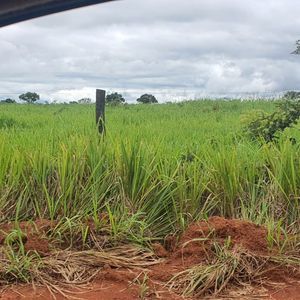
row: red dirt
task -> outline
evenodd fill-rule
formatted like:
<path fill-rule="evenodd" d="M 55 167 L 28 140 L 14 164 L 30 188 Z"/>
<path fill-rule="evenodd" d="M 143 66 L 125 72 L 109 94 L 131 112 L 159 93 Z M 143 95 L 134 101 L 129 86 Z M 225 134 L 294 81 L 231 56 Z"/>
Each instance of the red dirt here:
<path fill-rule="evenodd" d="M 287 270 L 283 270 L 277 269 L 279 270 L 274 270 L 267 273 L 266 277 L 275 284 L 266 287 L 269 292 L 270 299 L 277 300 L 290 300 L 288 299 L 296 300 L 300 300 L 300 274 L 291 274 L 291 272 Z"/>
<path fill-rule="evenodd" d="M 297 282 L 291 282 L 290 284 L 282 286 L 283 287 L 274 288 L 270 290 L 269 291 L 269 299 L 276 300 L 300 300 L 300 283 L 299 281 Z"/>
<path fill-rule="evenodd" d="M 156 256 L 162 258 L 167 257 L 169 254 L 167 250 L 160 244 L 158 243 L 154 243 L 156 244 L 152 244 L 152 248 Z"/>
<path fill-rule="evenodd" d="M 48 240 L 42 238 L 37 235 L 29 235 L 27 239 L 24 246 L 26 252 L 31 251 L 35 251 L 41 256 L 46 256 L 50 254 L 49 244 Z"/>
<path fill-rule="evenodd" d="M 152 245 L 153 249 L 157 256 L 166 259 L 162 262 L 143 271 L 141 270 L 114 269 L 108 266 L 104 267 L 95 278 L 89 289 L 74 295 L 82 299 L 103 299 L 107 300 L 118 299 L 140 299 L 143 286 L 143 281 L 146 277 L 146 283 L 148 287 L 145 293 L 145 299 L 166 299 L 175 300 L 183 298 L 168 291 L 163 285 L 167 282 L 177 273 L 185 269 L 200 263 L 208 263 L 213 259 L 212 242 L 214 241 L 223 244 L 230 238 L 231 247 L 235 248 L 239 247 L 246 251 L 256 254 L 266 254 L 270 253 L 268 249 L 267 240 L 267 231 L 264 227 L 245 221 L 235 219 L 229 220 L 219 217 L 212 217 L 205 221 L 201 221 L 190 225 L 177 243 L 177 239 L 174 235 L 166 238 L 164 246 L 157 243 Z M 295 276 L 280 269 L 269 274 L 266 277 L 276 283 L 286 283 L 282 286 L 266 287 L 269 295 L 266 299 L 281 300 L 300 300 L 300 280 L 295 283 Z M 0 299 L 51 299 L 51 295 L 47 289 L 43 287 L 37 287 L 36 291 L 29 285 L 13 287 L 0 294 Z M 41 253 L 49 253 L 49 247 L 35 232 L 31 232 L 30 238 L 26 241 L 25 246 L 27 250 L 35 250 Z M 76 293 L 76 287 L 72 286 L 69 288 Z M 57 299 L 64 299 L 61 295 L 57 295 Z M 19 294 L 25 295 L 22 298 Z"/>
<path fill-rule="evenodd" d="M 171 250 L 168 254 L 168 259 L 162 265 L 151 268 L 154 278 L 161 280 L 169 280 L 176 273 L 194 265 L 212 260 L 214 254 L 211 249 L 213 239 L 223 245 L 227 239 L 230 238 L 232 247 L 240 247 L 247 251 L 259 254 L 268 254 L 267 239 L 267 231 L 265 228 L 246 221 L 235 219 L 225 219 L 221 217 L 212 217 L 205 221 L 201 221 L 190 225 L 181 237 L 177 246 L 174 246 L 174 237 L 167 244 Z M 155 243 L 155 253 L 160 257 L 166 257 L 163 246 L 158 247 Z"/>
<path fill-rule="evenodd" d="M 56 223 L 48 220 L 42 219 L 37 219 L 34 223 L 25 221 L 19 223 L 18 226 L 21 230 L 24 235 L 22 238 L 24 245 L 25 251 L 36 251 L 39 255 L 44 256 L 49 255 L 50 253 L 49 240 L 44 237 L 50 229 L 54 227 Z M 16 224 L 12 222 L 10 223 L 0 225 L 0 245 L 4 244 L 6 237 L 12 230 L 16 229 Z"/>
<path fill-rule="evenodd" d="M 107 267 L 103 273 L 101 272 L 91 284 L 80 289 L 80 287 L 70 286 L 69 291 L 72 291 L 65 295 L 72 297 L 76 297 L 77 299 L 102 300 L 135 300 L 142 299 L 142 294 L 145 299 L 158 299 L 181 300 L 184 298 L 170 292 L 166 289 L 162 288 L 158 288 L 149 281 L 148 288 L 144 293 L 142 288 L 143 274 L 141 271 L 136 271 L 121 269 L 112 269 Z M 10 287 L 0 293 L 0 299 L 7 300 L 41 300 L 54 299 L 54 298 L 46 287 L 38 286 L 34 288 L 30 285 L 19 286 Z M 55 293 L 56 300 L 68 299 L 61 294 Z"/>
<path fill-rule="evenodd" d="M 67 295 L 79 299 L 100 300 L 98 299 L 109 300 L 126 300 L 139 299 L 138 291 L 136 287 L 130 287 L 125 283 L 121 282 L 109 281 L 98 281 L 100 282 L 95 282 L 88 286 L 88 287 L 81 290 L 76 290 L 76 287 L 72 288 L 71 286 L 72 293 L 68 293 Z M 0 299 L 7 300 L 42 300 L 53 299 L 62 300 L 67 298 L 57 292 L 54 298 L 46 287 L 36 287 L 35 289 L 29 285 L 23 286 L 12 287 L 5 291 L 0 294 Z"/>
<path fill-rule="evenodd" d="M 267 230 L 263 227 L 246 221 L 235 219 L 224 219 L 224 218 L 215 216 L 208 219 L 208 221 L 203 221 L 190 225 L 182 237 L 180 242 L 182 246 L 183 244 L 189 242 L 194 239 L 205 238 L 209 237 L 210 239 L 215 238 L 219 242 L 224 243 L 229 237 L 234 247 L 239 247 L 252 252 L 256 253 L 265 254 L 268 252 L 267 237 Z M 194 242 L 190 243 L 194 245 Z"/>

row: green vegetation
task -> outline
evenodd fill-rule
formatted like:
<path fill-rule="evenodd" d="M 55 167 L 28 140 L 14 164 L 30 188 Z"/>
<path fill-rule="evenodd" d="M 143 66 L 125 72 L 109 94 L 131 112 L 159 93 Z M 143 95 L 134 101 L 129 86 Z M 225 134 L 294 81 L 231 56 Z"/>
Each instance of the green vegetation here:
<path fill-rule="evenodd" d="M 157 99 L 155 98 L 156 97 L 150 94 L 144 94 L 140 96 L 136 101 L 139 103 L 145 104 L 158 103 Z"/>
<path fill-rule="evenodd" d="M 243 119 L 246 125 L 246 129 L 252 138 L 257 139 L 262 138 L 264 142 L 271 142 L 278 139 L 280 133 L 286 129 L 293 126 L 297 123 L 300 116 L 300 100 L 286 100 L 277 104 L 278 109 L 272 113 L 266 113 L 262 111 L 255 111 L 245 115 Z M 296 143 L 295 137 L 290 137 L 290 141 Z"/>
<path fill-rule="evenodd" d="M 117 105 L 125 102 L 125 98 L 120 94 L 116 92 L 106 95 L 105 102 L 109 105 L 115 106 Z"/>
<path fill-rule="evenodd" d="M 40 97 L 37 93 L 33 92 L 27 92 L 25 93 L 20 95 L 19 98 L 19 99 L 24 101 L 28 103 L 33 103 L 40 99 Z"/>
<path fill-rule="evenodd" d="M 7 99 L 1 100 L 0 103 L 16 103 L 16 101 L 14 99 L 8 98 Z"/>
<path fill-rule="evenodd" d="M 28 282 L 30 257 L 22 247 L 12 252 L 16 243 L 22 245 L 22 237 L 17 225 L 20 221 L 45 219 L 56 222 L 54 228 L 47 233 L 55 242 L 83 249 L 94 247 L 96 243 L 90 233 L 89 222 L 93 222 L 93 230 L 104 232 L 110 245 L 118 245 L 121 241 L 149 247 L 150 242 L 163 240 L 167 235 L 184 230 L 189 223 L 214 215 L 250 220 L 267 226 L 269 233 L 269 243 L 285 247 L 290 233 L 299 232 L 300 167 L 299 128 L 297 124 L 280 132 L 276 143 L 267 143 L 250 139 L 243 131 L 241 117 L 250 111 L 259 110 L 267 114 L 276 113 L 278 101 L 203 101 L 145 106 L 141 105 L 107 106 L 107 133 L 104 139 L 99 136 L 94 121 L 94 105 L 32 105 L 2 104 L 0 110 L 0 223 L 12 221 L 16 224 L 15 243 L 8 242 L 6 273 Z M 226 256 L 229 262 L 234 261 L 237 269 L 242 266 L 235 256 Z M 206 283 L 207 269 L 201 276 L 201 292 Z M 182 287 L 188 295 L 192 293 L 192 284 Z M 197 281 L 199 269 L 188 270 Z M 295 237 L 293 244 L 299 246 L 299 240 Z M 217 262 L 218 268 L 223 268 L 221 263 Z M 222 281 L 216 289 L 223 287 Z M 182 273 L 183 280 L 188 273 Z"/>
<path fill-rule="evenodd" d="M 221 102 L 199 101 L 146 107 L 142 106 L 111 107 L 107 108 L 107 135 L 104 141 L 100 139 L 95 128 L 93 106 L 62 105 L 38 106 L 2 105 L 0 118 L 2 122 L 0 137 L 1 160 L 0 169 L 1 221 L 37 218 L 58 219 L 77 216 L 96 218 L 103 211 L 111 213 L 112 232 L 117 236 L 126 227 L 134 235 L 152 238 L 162 236 L 196 218 L 216 214 L 232 217 L 245 217 L 259 223 L 265 222 L 268 218 L 284 218 L 287 225 L 295 222 L 299 216 L 299 186 L 300 177 L 297 172 L 300 163 L 299 147 L 288 140 L 291 134 L 298 140 L 299 134 L 297 127 L 283 133 L 277 144 L 262 145 L 245 137 L 241 129 L 240 116 L 254 108 L 271 112 L 276 109 L 276 102 Z"/>

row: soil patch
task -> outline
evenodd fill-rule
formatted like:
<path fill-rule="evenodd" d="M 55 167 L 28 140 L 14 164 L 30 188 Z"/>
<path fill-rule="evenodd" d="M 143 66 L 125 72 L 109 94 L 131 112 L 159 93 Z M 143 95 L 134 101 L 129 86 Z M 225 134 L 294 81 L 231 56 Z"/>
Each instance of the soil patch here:
<path fill-rule="evenodd" d="M 0 245 L 3 245 L 7 236 L 15 229 L 20 229 L 22 233 L 22 240 L 24 245 L 25 251 L 35 251 L 41 256 L 45 256 L 50 254 L 50 246 L 49 248 L 50 241 L 46 237 L 47 233 L 54 228 L 57 222 L 53 222 L 45 219 L 39 219 L 34 222 L 26 221 L 20 222 L 17 228 L 14 222 L 9 223 L 0 225 Z"/>
<path fill-rule="evenodd" d="M 180 241 L 181 246 L 187 243 L 192 244 L 194 239 L 197 244 L 197 240 L 208 238 L 209 242 L 214 239 L 220 243 L 224 243 L 229 240 L 233 247 L 239 247 L 245 250 L 260 254 L 268 254 L 267 235 L 267 230 L 263 227 L 244 220 L 234 219 L 227 219 L 215 216 L 208 219 L 207 221 L 203 221 L 190 225 L 182 237 Z M 206 242 L 203 240 L 202 244 Z"/>
<path fill-rule="evenodd" d="M 210 264 L 215 260 L 214 244 L 227 245 L 230 250 L 234 251 L 241 250 L 254 255 L 268 255 L 274 252 L 268 249 L 266 228 L 246 221 L 234 219 L 229 220 L 219 217 L 212 217 L 207 220 L 191 224 L 179 239 L 174 236 L 167 237 L 164 245 L 156 243 L 151 246 L 157 257 L 164 259 L 160 263 L 143 269 L 139 268 L 117 268 L 106 265 L 100 269 L 98 275 L 94 277 L 94 281 L 88 288 L 78 292 L 76 285 L 70 285 L 71 295 L 83 299 L 125 299 L 165 299 L 176 300 L 184 298 L 169 291 L 166 285 L 173 276 L 179 272 L 200 264 Z M 265 275 L 267 279 L 281 285 L 265 286 L 267 293 L 264 298 L 277 300 L 300 299 L 300 281 L 291 273 L 280 267 Z M 50 253 L 47 241 L 42 239 L 39 233 L 44 234 L 54 226 L 48 221 L 41 221 L 36 231 L 36 226 L 32 227 L 21 223 L 26 234 L 25 243 L 26 251 L 35 250 L 42 254 L 48 255 Z M 51 293 L 44 287 L 38 287 L 34 290 L 30 285 L 9 288 L 1 293 L 0 299 L 52 299 Z M 65 299 L 62 295 L 57 294 L 57 299 Z M 8 231 L 14 228 L 8 227 Z"/>
<path fill-rule="evenodd" d="M 155 266 L 151 268 L 154 277 L 159 280 L 168 280 L 178 272 L 195 265 L 212 261 L 214 258 L 214 254 L 212 250 L 212 243 L 216 242 L 222 245 L 229 242 L 231 248 L 240 248 L 246 251 L 258 254 L 268 254 L 267 235 L 267 231 L 264 227 L 245 221 L 237 219 L 227 219 L 215 216 L 210 218 L 206 221 L 202 221 L 191 224 L 183 234 L 175 247 L 174 237 L 170 238 L 166 243 L 165 248 L 157 243 L 153 248 L 158 257 L 167 257 L 167 260 L 161 266 Z"/>

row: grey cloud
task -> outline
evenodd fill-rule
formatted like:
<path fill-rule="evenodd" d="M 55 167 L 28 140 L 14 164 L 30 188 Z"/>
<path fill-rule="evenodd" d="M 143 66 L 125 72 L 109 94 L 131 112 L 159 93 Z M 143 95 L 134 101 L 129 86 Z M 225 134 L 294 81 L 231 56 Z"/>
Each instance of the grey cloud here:
<path fill-rule="evenodd" d="M 71 11 L 10 26 L 0 30 L 0 78 L 1 82 L 0 95 L 12 96 L 30 89 L 39 92 L 45 97 L 72 100 L 86 92 L 90 94 L 96 86 L 125 92 L 130 100 L 143 91 L 156 93 L 163 98 L 175 98 L 179 95 L 199 95 L 243 93 L 270 93 L 299 88 L 300 76 L 300 57 L 290 56 L 295 40 L 299 38 L 300 19 L 298 17 L 300 2 L 293 0 L 242 1 L 238 0 L 188 0 L 123 0 Z"/>

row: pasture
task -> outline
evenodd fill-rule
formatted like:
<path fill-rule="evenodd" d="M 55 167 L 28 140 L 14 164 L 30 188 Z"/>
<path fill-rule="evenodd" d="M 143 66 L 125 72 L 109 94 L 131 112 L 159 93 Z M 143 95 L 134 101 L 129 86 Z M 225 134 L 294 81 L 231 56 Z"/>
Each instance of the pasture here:
<path fill-rule="evenodd" d="M 275 111 L 276 101 L 200 100 L 156 105 L 123 105 L 106 108 L 106 134 L 104 138 L 99 137 L 95 126 L 94 105 L 65 104 L 41 105 L 0 104 L 0 212 L 2 255 L 1 282 L 35 282 L 58 286 L 57 279 L 49 279 L 49 258 L 52 251 L 72 251 L 77 253 L 89 251 L 115 251 L 128 245 L 142 251 L 143 255 L 121 252 L 120 257 L 128 256 L 128 261 L 144 260 L 140 264 L 152 263 L 167 256 L 156 254 L 156 248 L 161 247 L 170 252 L 172 247 L 167 243 L 171 236 L 180 245 L 180 236 L 198 222 L 209 222 L 216 227 L 216 215 L 225 222 L 238 219 L 241 224 L 226 223 L 226 231 L 231 232 L 218 241 L 217 227 L 213 230 L 216 234 L 213 242 L 214 264 L 217 271 L 221 260 L 236 262 L 240 273 L 244 270 L 240 264 L 251 261 L 254 272 L 262 270 L 255 265 L 263 256 L 254 249 L 257 259 L 252 261 L 248 252 L 240 260 L 227 253 L 237 242 L 234 229 L 244 223 L 246 233 L 250 224 L 264 231 L 265 240 L 264 257 L 277 257 L 273 260 L 299 271 L 299 262 L 300 172 L 300 135 L 298 125 L 284 131 L 276 143 L 266 143 L 251 139 L 243 129 L 242 116 L 252 110 Z M 201 271 L 190 263 L 187 273 L 173 274 L 165 283 L 169 292 L 180 297 L 207 294 L 218 294 L 227 290 L 226 275 L 239 273 L 232 270 L 216 276 L 216 284 L 209 285 L 208 280 L 203 274 L 212 274 L 201 265 Z M 141 278 L 138 284 L 138 297 L 147 297 L 150 288 Z M 31 237 L 38 243 L 47 242 L 46 251 L 28 247 Z M 128 266 L 117 261 L 109 262 L 117 257 L 115 253 L 97 268 L 107 264 L 123 268 Z M 247 274 L 247 282 L 254 282 L 254 276 Z M 84 283 L 88 275 L 77 276 Z M 242 280 L 233 276 L 232 284 Z M 243 231 L 242 226 L 237 229 L 240 235 Z M 38 269 L 37 260 L 44 266 Z M 152 276 L 147 275 L 147 283 Z M 292 136 L 297 143 L 290 141 Z"/>

